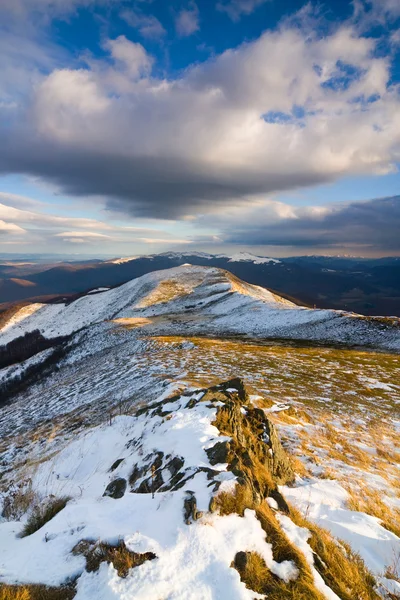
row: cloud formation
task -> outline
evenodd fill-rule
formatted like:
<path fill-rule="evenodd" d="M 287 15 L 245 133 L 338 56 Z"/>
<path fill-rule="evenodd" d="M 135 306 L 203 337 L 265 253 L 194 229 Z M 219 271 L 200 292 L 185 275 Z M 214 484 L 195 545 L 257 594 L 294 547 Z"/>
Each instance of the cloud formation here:
<path fill-rule="evenodd" d="M 364 201 L 325 207 L 309 207 L 305 208 L 291 207 L 279 202 L 271 201 L 257 205 L 248 210 L 238 209 L 228 216 L 213 216 L 214 227 L 219 227 L 222 232 L 220 237 L 224 243 L 254 246 L 290 246 L 300 248 L 344 248 L 362 251 L 368 249 L 397 254 L 400 252 L 400 196 Z"/>
<path fill-rule="evenodd" d="M 0 172 L 33 174 L 56 184 L 64 192 L 79 196 L 102 196 L 108 198 L 108 207 L 131 215 L 162 218 L 176 218 L 212 210 L 224 203 L 231 205 L 246 202 L 249 197 L 331 181 L 344 175 L 391 172 L 400 154 L 400 104 L 399 87 L 390 81 L 390 58 L 375 55 L 376 40 L 361 36 L 348 24 L 323 38 L 306 36 L 296 27 L 284 27 L 188 69 L 177 79 L 160 79 L 152 76 L 153 59 L 141 44 L 131 42 L 124 35 L 104 42 L 109 57 L 92 62 L 88 68 L 54 70 L 33 89 L 29 100 L 4 117 L 1 129 Z"/>
<path fill-rule="evenodd" d="M 255 9 L 262 5 L 271 0 L 222 0 L 217 2 L 216 7 L 218 11 L 225 12 L 233 21 L 237 21 L 244 15 L 248 15 L 252 13 Z"/>
<path fill-rule="evenodd" d="M 200 29 L 199 18 L 199 11 L 196 4 L 193 0 L 188 4 L 187 8 L 182 9 L 177 15 L 175 21 L 175 25 L 178 36 L 183 37 L 187 37 L 191 35 Z"/>
<path fill-rule="evenodd" d="M 121 13 L 121 17 L 125 20 L 128 25 L 138 30 L 143 37 L 149 39 L 155 39 L 160 38 L 166 35 L 166 30 L 158 19 L 153 15 L 148 15 L 138 11 L 128 10 L 123 10 Z"/>

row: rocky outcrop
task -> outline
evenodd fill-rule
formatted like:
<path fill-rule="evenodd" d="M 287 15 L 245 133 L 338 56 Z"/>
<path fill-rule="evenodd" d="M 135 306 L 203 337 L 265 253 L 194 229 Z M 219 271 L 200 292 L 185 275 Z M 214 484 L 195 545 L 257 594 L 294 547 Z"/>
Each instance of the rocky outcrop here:
<path fill-rule="evenodd" d="M 211 467 L 201 466 L 188 468 L 183 457 L 164 454 L 158 451 L 146 457 L 144 465 L 134 465 L 129 479 L 130 491 L 137 493 L 153 493 L 178 490 L 195 477 L 197 473 L 204 472 L 209 482 L 208 486 L 216 495 L 221 485 L 220 470 L 217 465 L 226 464 L 235 477 L 238 484 L 248 489 L 253 503 L 257 504 L 269 496 L 275 499 L 282 510 L 286 510 L 287 506 L 278 489 L 278 485 L 286 484 L 294 480 L 294 473 L 274 427 L 263 410 L 254 407 L 250 401 L 243 380 L 236 378 L 210 388 L 196 391 L 188 395 L 185 401 L 185 409 L 192 409 L 200 403 L 204 403 L 211 409 L 217 409 L 214 424 L 221 433 L 221 440 L 205 450 Z M 176 396 L 140 410 L 138 414 L 156 415 L 167 421 L 170 417 L 169 407 L 175 402 L 180 401 L 187 396 Z M 188 522 L 197 518 L 194 494 L 185 499 L 184 520 Z M 140 449 L 141 440 L 133 440 L 129 443 Z M 213 498 L 210 505 L 210 510 L 217 510 Z"/>
<path fill-rule="evenodd" d="M 215 423 L 222 435 L 229 436 L 229 440 L 218 443 L 207 451 L 210 463 L 227 462 L 231 471 L 237 476 L 238 483 L 250 489 L 254 502 L 258 503 L 268 496 L 274 496 L 281 505 L 285 504 L 278 490 L 278 485 L 289 483 L 294 480 L 294 473 L 286 453 L 281 444 L 275 428 L 263 410 L 255 407 L 251 404 L 242 379 L 234 379 L 207 390 L 201 401 L 214 405 L 218 403 L 217 417 Z"/>

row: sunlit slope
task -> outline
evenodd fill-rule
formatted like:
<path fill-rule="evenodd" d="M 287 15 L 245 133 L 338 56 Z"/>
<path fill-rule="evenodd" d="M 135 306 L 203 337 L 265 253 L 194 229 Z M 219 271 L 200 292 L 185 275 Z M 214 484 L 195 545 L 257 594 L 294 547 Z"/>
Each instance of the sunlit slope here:
<path fill-rule="evenodd" d="M 43 336 L 49 339 L 69 335 L 88 326 L 111 321 L 117 324 L 140 326 L 144 334 L 186 334 L 189 329 L 191 334 L 218 335 L 245 335 L 249 337 L 299 339 L 329 342 L 340 342 L 352 345 L 368 345 L 390 349 L 400 349 L 400 328 L 397 320 L 367 318 L 339 311 L 327 310 L 313 310 L 297 306 L 266 289 L 243 282 L 228 272 L 217 268 L 184 265 L 176 268 L 150 273 L 114 289 L 84 296 L 69 304 L 35 305 L 34 313 L 26 309 L 14 315 L 13 320 L 4 324 L 0 334 L 0 346 L 33 330 L 39 330 Z"/>

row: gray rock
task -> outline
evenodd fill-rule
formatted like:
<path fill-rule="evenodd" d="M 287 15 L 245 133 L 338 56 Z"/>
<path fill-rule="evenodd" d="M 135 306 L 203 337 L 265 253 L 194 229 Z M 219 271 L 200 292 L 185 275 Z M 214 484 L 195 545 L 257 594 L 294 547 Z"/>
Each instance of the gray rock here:
<path fill-rule="evenodd" d="M 127 487 L 127 483 L 126 479 L 122 478 L 117 478 L 108 484 L 103 496 L 107 496 L 115 499 L 119 499 L 123 497 L 125 493 Z"/>

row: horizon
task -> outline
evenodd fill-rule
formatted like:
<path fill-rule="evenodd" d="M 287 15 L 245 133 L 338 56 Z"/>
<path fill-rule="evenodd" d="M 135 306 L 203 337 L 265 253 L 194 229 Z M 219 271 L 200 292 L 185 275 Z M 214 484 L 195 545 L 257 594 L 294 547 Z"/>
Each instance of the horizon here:
<path fill-rule="evenodd" d="M 144 253 L 132 256 L 130 255 L 101 254 L 97 253 L 93 254 L 77 253 L 22 253 L 0 252 L 0 260 L 5 256 L 16 257 L 16 259 L 25 257 L 33 259 L 35 258 L 54 258 L 61 257 L 66 260 L 74 258 L 79 259 L 90 259 L 102 261 L 104 259 L 129 259 L 134 260 L 151 256 L 173 255 L 173 254 L 185 256 L 196 255 L 207 255 L 215 257 L 227 257 L 243 255 L 247 255 L 260 258 L 282 259 L 291 258 L 335 258 L 346 259 L 371 260 L 400 259 L 400 256 L 395 255 L 373 256 L 372 257 L 359 255 L 345 254 L 307 254 L 279 255 L 273 256 L 269 254 L 259 254 L 242 250 L 234 253 L 210 252 L 194 250 L 188 251 L 167 250 L 160 252 L 152 252 Z"/>

